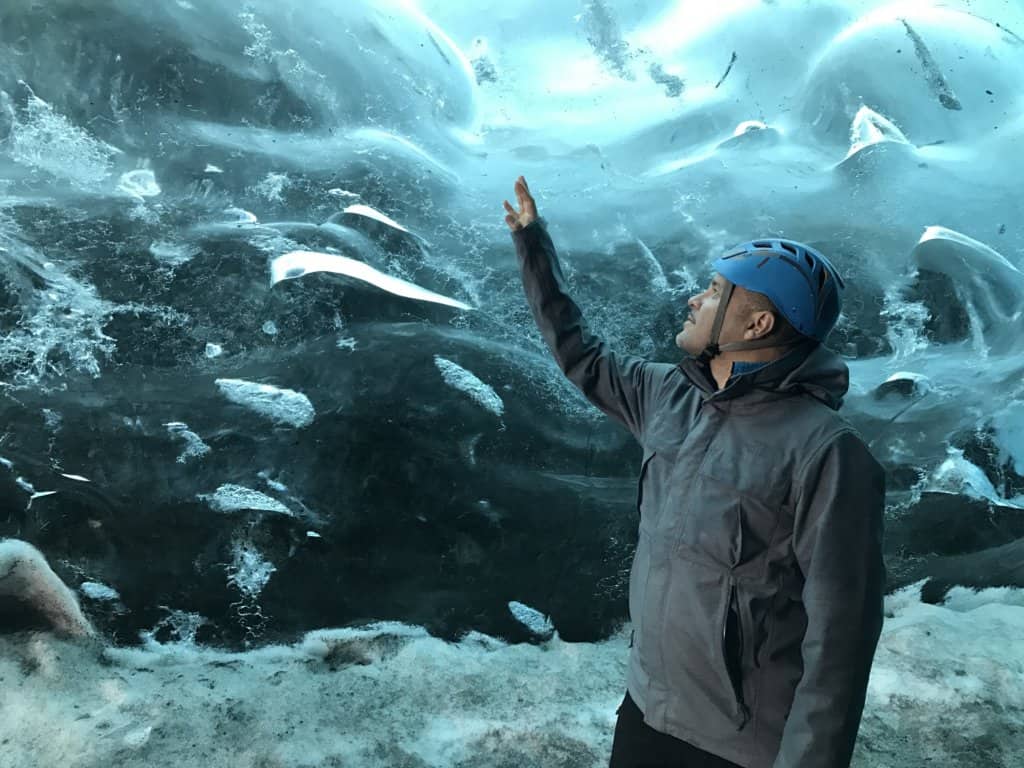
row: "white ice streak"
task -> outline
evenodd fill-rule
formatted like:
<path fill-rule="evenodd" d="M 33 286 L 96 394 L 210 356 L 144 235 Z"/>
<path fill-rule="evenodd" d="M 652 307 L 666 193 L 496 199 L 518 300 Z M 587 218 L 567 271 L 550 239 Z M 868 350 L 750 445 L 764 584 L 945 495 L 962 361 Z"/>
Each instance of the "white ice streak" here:
<path fill-rule="evenodd" d="M 927 489 L 945 493 L 960 494 L 976 499 L 990 501 L 1000 505 L 1024 509 L 1024 505 L 1002 498 L 982 469 L 967 460 L 962 449 L 947 447 L 947 458 L 932 474 Z"/>
<path fill-rule="evenodd" d="M 862 106 L 856 114 L 852 122 L 850 139 L 851 145 L 845 159 L 847 159 L 869 146 L 888 142 L 909 145 L 910 143 L 900 128 L 887 118 L 866 106 Z"/>
<path fill-rule="evenodd" d="M 272 497 L 250 488 L 235 484 L 221 484 L 213 494 L 198 494 L 198 498 L 207 502 L 214 511 L 225 513 L 240 511 L 263 511 L 290 516 L 294 516 L 291 510 L 283 504 Z"/>
<path fill-rule="evenodd" d="M 193 459 L 201 458 L 211 452 L 211 448 L 194 432 L 189 429 L 187 424 L 180 422 L 171 422 L 164 425 L 173 439 L 185 442 L 185 446 L 182 452 L 177 458 L 177 463 L 184 464 Z"/>
<path fill-rule="evenodd" d="M 277 568 L 273 564 L 264 558 L 250 541 L 235 542 L 232 554 L 233 558 L 232 562 L 228 567 L 228 582 L 236 587 L 247 598 L 254 599 L 260 594 Z"/>
<path fill-rule="evenodd" d="M 230 207 L 223 212 L 228 217 L 228 223 L 232 223 L 242 225 L 254 225 L 259 223 L 258 217 L 253 213 L 249 211 L 235 207 Z"/>
<path fill-rule="evenodd" d="M 549 618 L 537 610 L 517 601 L 509 601 L 508 607 L 514 618 L 533 635 L 539 638 L 550 639 L 554 632 L 554 628 Z"/>
<path fill-rule="evenodd" d="M 168 613 L 154 626 L 152 630 L 140 632 L 140 637 L 148 650 L 153 651 L 167 648 L 156 640 L 156 635 L 160 629 L 165 628 L 177 638 L 181 646 L 190 647 L 195 646 L 195 640 L 199 629 L 210 622 L 199 613 L 189 612 L 179 609 L 173 609 L 166 606 L 159 606 Z"/>
<path fill-rule="evenodd" d="M 310 425 L 315 418 L 315 410 L 309 399 L 304 395 L 293 390 L 237 379 L 217 379 L 215 383 L 227 399 L 279 424 L 300 428 Z"/>
<path fill-rule="evenodd" d="M 504 410 L 504 404 L 502 400 L 492 387 L 481 380 L 474 374 L 451 361 L 435 354 L 434 361 L 446 384 L 466 394 L 479 405 L 497 416 L 502 417 Z"/>
<path fill-rule="evenodd" d="M 767 124 L 759 120 L 746 120 L 738 124 L 733 133 L 733 137 L 741 136 L 753 130 L 764 130 L 768 128 Z"/>
<path fill-rule="evenodd" d="M 96 138 L 57 112 L 47 103 L 35 95 L 26 83 L 18 81 L 29 93 L 26 105 L 14 123 L 8 140 L 13 161 L 41 170 L 81 188 L 94 187 L 109 177 L 112 157 L 123 153 L 119 149 Z"/>
<path fill-rule="evenodd" d="M 907 381 L 911 382 L 912 395 L 921 396 L 933 390 L 933 385 L 930 378 L 922 374 L 909 371 L 897 371 L 892 374 L 886 379 L 885 384 L 901 381 Z"/>
<path fill-rule="evenodd" d="M 140 169 L 125 173 L 121 176 L 117 187 L 117 191 L 130 197 L 141 199 L 160 195 L 162 191 L 156 180 L 154 172 L 148 169 Z"/>
<path fill-rule="evenodd" d="M 97 582 L 88 581 L 82 583 L 79 588 L 83 595 L 94 601 L 101 602 L 112 602 L 120 600 L 120 594 L 114 589 L 104 584 Z"/>
<path fill-rule="evenodd" d="M 1013 400 L 1002 410 L 993 415 L 993 422 L 995 429 L 994 439 L 1000 450 L 1000 462 L 1011 462 L 1015 472 L 1024 476 L 1024 403 L 1019 400 Z"/>
<path fill-rule="evenodd" d="M 277 492 L 283 494 L 288 492 L 288 488 L 285 484 L 273 479 L 269 470 L 262 470 L 256 475 L 266 483 L 268 487 Z"/>
<path fill-rule="evenodd" d="M 74 474 L 60 473 L 62 477 L 72 480 L 80 482 L 84 482 L 88 483 L 92 480 L 83 476 Z"/>
<path fill-rule="evenodd" d="M 103 332 L 116 306 L 98 298 L 94 287 L 74 281 L 70 276 L 46 261 L 43 255 L 15 239 L 0 233 L 0 244 L 6 247 L 5 260 L 12 259 L 36 275 L 32 281 L 37 287 L 25 291 L 19 299 L 19 319 L 0 336 L 0 365 L 5 369 L 6 379 L 2 384 L 20 388 L 48 388 L 47 383 L 73 370 L 98 377 L 100 373 L 100 360 L 110 355 L 116 342 Z"/>
<path fill-rule="evenodd" d="M 440 304 L 466 310 L 474 309 L 467 304 L 398 278 L 385 274 L 363 262 L 343 256 L 307 251 L 294 251 L 278 257 L 271 262 L 271 286 L 287 279 L 295 279 L 314 272 L 328 272 L 350 277 L 370 284 L 392 294 L 416 300 Z"/>
<path fill-rule="evenodd" d="M 913 357 L 927 348 L 929 344 L 925 331 L 925 326 L 931 316 L 927 306 L 922 302 L 907 301 L 899 287 L 894 285 L 886 289 L 883 298 L 883 307 L 880 315 L 886 322 L 886 336 L 892 350 L 892 361 L 896 362 Z"/>
<path fill-rule="evenodd" d="M 343 210 L 344 213 L 352 214 L 362 216 L 376 220 L 402 232 L 412 234 L 409 230 L 386 215 L 368 206 L 360 204 L 349 206 Z"/>
<path fill-rule="evenodd" d="M 283 202 L 283 194 L 291 185 L 291 181 L 287 174 L 281 173 L 270 172 L 258 183 L 254 186 L 254 191 L 271 202 Z"/>
<path fill-rule="evenodd" d="M 667 278 L 660 263 L 647 245 L 640 238 L 636 238 L 637 244 L 651 274 L 651 284 L 654 289 L 659 292 L 666 292 L 670 290 Z"/>
<path fill-rule="evenodd" d="M 929 378 L 923 374 L 909 371 L 896 371 L 886 379 L 886 383 L 903 380 L 913 381 L 915 385 L 926 389 L 930 389 L 931 387 Z"/>
<path fill-rule="evenodd" d="M 51 409 L 45 408 L 41 410 L 47 430 L 54 432 L 57 432 L 61 430 L 63 418 L 60 413 Z"/>
<path fill-rule="evenodd" d="M 358 199 L 360 195 L 340 188 L 330 188 L 327 192 L 330 196 L 346 199 Z"/>
<path fill-rule="evenodd" d="M 197 249 L 190 245 L 186 244 L 178 244 L 162 241 L 155 241 L 150 245 L 149 250 L 152 255 L 161 262 L 171 267 L 177 267 L 191 260 L 197 254 Z"/>
<path fill-rule="evenodd" d="M 145 726 L 130 731 L 122 738 L 122 742 L 126 748 L 134 750 L 141 749 L 149 740 L 153 730 L 153 726 Z"/>
<path fill-rule="evenodd" d="M 37 499 L 54 495 L 58 492 L 53 490 L 43 491 L 37 491 L 33 484 L 23 477 L 19 476 L 14 480 L 21 489 L 30 494 L 30 497 L 25 510 L 31 509 L 33 502 Z"/>

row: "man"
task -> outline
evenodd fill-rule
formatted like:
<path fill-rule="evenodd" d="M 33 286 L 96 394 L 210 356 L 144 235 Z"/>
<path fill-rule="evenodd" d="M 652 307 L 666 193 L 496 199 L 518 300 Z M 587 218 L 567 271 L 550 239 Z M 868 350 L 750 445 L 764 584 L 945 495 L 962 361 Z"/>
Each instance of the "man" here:
<path fill-rule="evenodd" d="M 863 709 L 871 664 L 882 624 L 885 571 L 881 555 L 885 476 L 861 439 L 837 413 L 848 387 L 848 370 L 841 358 L 821 345 L 839 315 L 842 281 L 832 265 L 813 249 L 787 240 L 754 241 L 715 261 L 716 274 L 708 288 L 688 301 L 690 314 L 675 342 L 688 355 L 676 366 L 615 354 L 589 332 L 577 306 L 569 297 L 554 247 L 523 176 L 514 184 L 519 210 L 504 202 L 528 300 L 539 328 L 563 372 L 596 406 L 629 428 L 643 448 L 638 497 L 639 537 L 629 583 L 629 608 L 633 629 L 625 699 L 619 710 L 610 768 L 668 767 L 843 768 L 849 765 Z"/>

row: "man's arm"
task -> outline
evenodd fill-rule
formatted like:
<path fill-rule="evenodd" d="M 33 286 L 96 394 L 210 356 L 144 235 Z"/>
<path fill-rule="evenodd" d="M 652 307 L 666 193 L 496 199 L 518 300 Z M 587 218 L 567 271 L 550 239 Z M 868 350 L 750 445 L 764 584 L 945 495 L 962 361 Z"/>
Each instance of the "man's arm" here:
<path fill-rule="evenodd" d="M 856 434 L 845 431 L 810 460 L 803 491 L 797 505 L 794 538 L 796 556 L 805 579 L 802 595 L 808 622 L 802 646 L 803 672 L 785 728 L 774 768 L 844 768 L 849 765 L 861 719 L 872 662 L 882 625 L 885 570 L 882 555 L 885 486 L 883 471 Z"/>
<path fill-rule="evenodd" d="M 520 266 L 526 296 L 535 320 L 559 367 L 593 404 L 626 426 L 638 439 L 642 439 L 646 417 L 650 412 L 664 382 L 675 367 L 614 353 L 587 328 L 580 309 L 569 296 L 554 245 L 541 218 L 525 217 L 528 222 L 521 227 L 509 222 Z M 532 204 L 532 198 L 524 199 L 523 194 L 529 195 L 523 179 L 515 189 L 525 210 Z"/>

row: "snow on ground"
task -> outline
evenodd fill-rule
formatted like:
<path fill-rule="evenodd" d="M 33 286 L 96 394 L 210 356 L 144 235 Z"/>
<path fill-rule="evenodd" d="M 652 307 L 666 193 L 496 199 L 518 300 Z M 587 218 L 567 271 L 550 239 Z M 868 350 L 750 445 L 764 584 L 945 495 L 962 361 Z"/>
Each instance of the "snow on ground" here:
<path fill-rule="evenodd" d="M 312 633 L 297 645 L 233 654 L 181 646 L 155 646 L 150 650 L 115 649 L 59 641 L 45 635 L 0 638 L 0 767 L 58 766 L 69 768 L 188 766 L 216 768 L 267 768 L 337 766 L 576 766 L 589 768 L 606 760 L 625 675 L 626 643 L 623 637 L 601 644 L 571 644 L 554 640 L 543 646 L 507 645 L 477 634 L 456 645 L 429 637 L 423 630 L 388 623 L 375 629 Z"/>
<path fill-rule="evenodd" d="M 0 636 L 0 768 L 82 768 L 192 766 L 215 768 L 532 768 L 597 768 L 608 764 L 617 707 L 623 696 L 629 627 L 603 643 L 571 644 L 556 638 L 542 645 L 511 645 L 473 633 L 456 645 L 429 636 L 423 630 L 398 624 L 381 624 L 366 628 L 312 632 L 294 646 L 274 646 L 236 655 L 187 645 L 151 645 L 142 649 L 109 648 L 92 641 L 66 642 L 45 634 Z M 1024 747 L 1024 603 L 1020 594 L 996 589 L 951 601 L 953 608 L 920 604 L 913 587 L 890 596 L 853 768 L 1020 768 Z"/>

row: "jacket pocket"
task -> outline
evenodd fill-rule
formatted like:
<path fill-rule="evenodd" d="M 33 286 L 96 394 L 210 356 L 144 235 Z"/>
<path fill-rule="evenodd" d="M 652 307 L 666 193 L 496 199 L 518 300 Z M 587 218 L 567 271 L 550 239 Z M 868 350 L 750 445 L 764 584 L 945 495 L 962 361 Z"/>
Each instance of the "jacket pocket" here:
<path fill-rule="evenodd" d="M 645 454 L 641 467 L 638 483 L 636 506 L 637 513 L 640 518 L 638 540 L 630 572 L 628 598 L 629 613 L 632 625 L 630 647 L 633 655 L 643 668 L 648 668 L 648 661 L 644 659 L 645 617 L 645 604 L 651 568 L 651 554 L 649 536 L 645 531 L 645 517 L 650 516 L 650 512 L 645 516 L 642 510 L 645 480 L 650 462 L 655 454 L 651 452 Z"/>
<path fill-rule="evenodd" d="M 743 730 L 750 718 L 750 711 L 744 699 L 743 686 L 743 661 L 745 657 L 745 640 L 744 625 L 735 580 L 730 576 L 728 581 L 729 594 L 721 630 L 721 655 L 728 679 L 731 685 L 734 704 L 733 718 L 738 730 Z"/>
<path fill-rule="evenodd" d="M 728 570 L 683 557 L 676 557 L 671 564 L 671 577 L 664 584 L 665 594 L 653 604 L 657 611 L 650 624 L 649 640 L 657 643 L 656 653 L 652 653 L 651 678 L 662 681 L 667 693 L 667 722 L 677 724 L 684 732 L 697 730 L 708 744 L 725 745 L 734 744 L 738 728 L 746 726 L 729 671 L 731 648 L 737 636 L 728 626 L 732 575 Z"/>
<path fill-rule="evenodd" d="M 655 457 L 656 453 L 652 451 L 650 452 L 645 452 L 642 462 L 638 480 L 636 508 L 638 516 L 642 521 L 643 518 L 642 507 L 644 491 L 644 484 L 648 471 L 651 460 Z"/>

